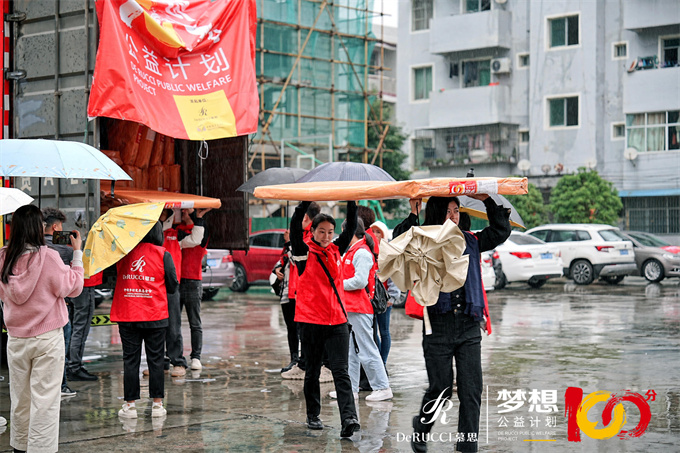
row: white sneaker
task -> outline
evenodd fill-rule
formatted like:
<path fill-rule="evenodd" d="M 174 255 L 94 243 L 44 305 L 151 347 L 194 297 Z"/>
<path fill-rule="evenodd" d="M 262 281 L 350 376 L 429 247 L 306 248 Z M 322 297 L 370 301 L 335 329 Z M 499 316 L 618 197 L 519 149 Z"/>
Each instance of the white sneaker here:
<path fill-rule="evenodd" d="M 200 370 L 202 369 L 202 365 L 200 359 L 196 358 L 192 358 L 191 361 L 190 368 L 193 370 Z"/>
<path fill-rule="evenodd" d="M 320 383 L 333 382 L 333 378 L 331 370 L 324 366 L 322 366 L 319 381 Z"/>
<path fill-rule="evenodd" d="M 329 392 L 329 397 L 334 398 L 332 399 L 337 399 L 337 393 L 336 391 L 333 391 Z M 359 393 L 357 392 L 353 392 L 354 399 L 359 399 Z"/>
<path fill-rule="evenodd" d="M 283 379 L 302 380 L 303 380 L 305 376 L 305 371 L 299 368 L 297 364 L 296 364 L 289 370 L 280 374 Z"/>
<path fill-rule="evenodd" d="M 134 404 L 131 405 L 127 403 L 125 403 L 122 407 L 122 408 L 118 413 L 119 417 L 124 418 L 136 419 L 138 417 L 136 408 Z"/>
<path fill-rule="evenodd" d="M 366 397 L 366 401 L 382 401 L 390 399 L 393 397 L 393 394 L 390 387 L 386 388 L 387 389 L 374 390 L 371 394 Z"/>
<path fill-rule="evenodd" d="M 166 415 L 167 413 L 166 409 L 164 407 L 162 402 L 158 403 L 153 403 L 152 408 L 152 417 L 161 417 Z"/>
<path fill-rule="evenodd" d="M 171 373 L 171 377 L 181 377 L 186 375 L 186 368 L 182 366 L 174 366 Z"/>

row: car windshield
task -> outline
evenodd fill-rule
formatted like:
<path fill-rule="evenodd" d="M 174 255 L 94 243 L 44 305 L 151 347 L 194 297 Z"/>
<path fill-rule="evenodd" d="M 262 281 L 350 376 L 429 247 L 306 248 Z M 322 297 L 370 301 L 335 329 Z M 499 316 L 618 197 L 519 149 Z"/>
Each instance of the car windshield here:
<path fill-rule="evenodd" d="M 623 234 L 616 230 L 610 229 L 612 230 L 601 230 L 598 232 L 603 239 L 608 242 L 621 241 L 626 241 L 628 240 Z"/>
<path fill-rule="evenodd" d="M 639 242 L 644 246 L 655 247 L 664 247 L 672 245 L 664 241 L 659 238 L 652 235 L 637 233 L 629 233 L 629 237 L 630 236 Z"/>
<path fill-rule="evenodd" d="M 545 242 L 532 236 L 514 233 L 513 232 L 510 236 L 509 240 L 515 244 L 520 245 L 525 245 L 544 244 Z"/>

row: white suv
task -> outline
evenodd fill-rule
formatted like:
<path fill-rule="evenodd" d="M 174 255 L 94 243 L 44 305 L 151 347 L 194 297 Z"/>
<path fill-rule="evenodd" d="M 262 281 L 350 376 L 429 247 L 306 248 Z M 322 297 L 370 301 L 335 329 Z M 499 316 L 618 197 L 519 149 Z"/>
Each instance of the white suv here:
<path fill-rule="evenodd" d="M 609 225 L 597 224 L 550 224 L 534 228 L 527 231 L 530 235 L 559 247 L 562 255 L 565 276 L 573 279 L 575 283 L 582 285 L 590 284 L 594 279 L 599 278 L 611 284 L 619 283 L 625 276 L 634 274 L 636 270 L 633 247 L 631 241 L 624 237 L 618 229 Z"/>

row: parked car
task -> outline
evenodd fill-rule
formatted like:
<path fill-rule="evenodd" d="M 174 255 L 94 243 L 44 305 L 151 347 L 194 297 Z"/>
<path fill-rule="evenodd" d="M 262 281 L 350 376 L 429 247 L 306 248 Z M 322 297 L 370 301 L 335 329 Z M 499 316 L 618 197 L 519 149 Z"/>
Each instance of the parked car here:
<path fill-rule="evenodd" d="M 493 265 L 492 251 L 481 252 L 481 257 L 482 279 L 483 287 L 485 291 L 491 291 L 495 289 L 496 277 L 495 271 Z"/>
<path fill-rule="evenodd" d="M 635 260 L 639 274 L 651 282 L 659 282 L 668 277 L 680 277 L 680 247 L 671 245 L 662 239 L 649 233 L 629 231 L 624 231 L 625 236 L 631 240 L 633 244 L 635 252 Z"/>
<path fill-rule="evenodd" d="M 236 292 L 244 292 L 252 285 L 269 285 L 269 277 L 276 262 L 280 259 L 284 243 L 283 235 L 285 231 L 284 229 L 272 229 L 257 232 L 250 235 L 249 242 L 249 251 L 236 250 L 232 252 L 232 257 L 235 268 L 235 277 L 230 288 Z"/>
<path fill-rule="evenodd" d="M 207 254 L 204 258 L 204 264 L 202 276 L 203 290 L 202 300 L 210 300 L 218 293 L 221 288 L 225 288 L 231 286 L 235 277 L 235 266 L 233 262 L 233 258 L 229 250 L 221 249 L 208 249 Z"/>
<path fill-rule="evenodd" d="M 517 282 L 527 282 L 531 287 L 539 288 L 545 284 L 549 278 L 560 278 L 563 274 L 563 266 L 560 249 L 526 233 L 518 232 L 512 232 L 509 238 L 502 244 L 496 248 L 493 256 L 496 274 L 495 288 L 500 290 L 510 283 Z"/>
<path fill-rule="evenodd" d="M 599 278 L 611 284 L 619 283 L 627 275 L 633 275 L 637 270 L 634 259 L 633 243 L 628 239 L 616 228 L 609 225 L 597 224 L 549 224 L 529 229 L 527 233 L 539 239 L 558 247 L 562 254 L 563 272 L 566 277 L 573 279 L 576 284 L 585 285 L 592 283 L 594 279 Z"/>

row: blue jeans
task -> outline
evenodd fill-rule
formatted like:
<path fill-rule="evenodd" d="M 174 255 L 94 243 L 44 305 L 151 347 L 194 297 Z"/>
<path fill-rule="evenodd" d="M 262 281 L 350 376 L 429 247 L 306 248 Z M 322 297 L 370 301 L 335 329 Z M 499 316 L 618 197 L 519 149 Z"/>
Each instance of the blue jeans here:
<path fill-rule="evenodd" d="M 479 435 L 480 410 L 483 385 L 481 362 L 481 331 L 479 323 L 459 309 L 441 315 L 429 312 L 432 329 L 432 335 L 427 335 L 423 332 L 423 346 L 425 362 L 429 381 L 429 386 L 423 398 L 415 432 L 429 433 L 433 425 L 433 403 L 443 391 L 443 397 L 451 399 L 453 383 L 453 360 L 455 356 L 457 377 L 457 394 L 460 405 L 457 432 L 465 435 L 466 441 L 457 443 L 456 450 L 464 452 L 477 452 L 479 442 L 467 442 L 468 435 L 472 433 Z"/>
<path fill-rule="evenodd" d="M 388 306 L 385 312 L 376 316 L 379 330 L 379 336 L 377 343 L 383 363 L 386 364 L 387 359 L 391 348 L 390 321 L 392 306 Z"/>
<path fill-rule="evenodd" d="M 370 385 L 373 390 L 382 390 L 390 387 L 386 372 L 385 367 L 376 344 L 373 337 L 373 314 L 368 314 L 356 313 L 348 312 L 348 321 L 352 326 L 360 352 L 356 353 L 352 343 L 350 342 L 348 364 L 348 370 L 352 384 L 352 389 L 355 393 L 359 391 L 360 367 L 363 367 Z"/>

